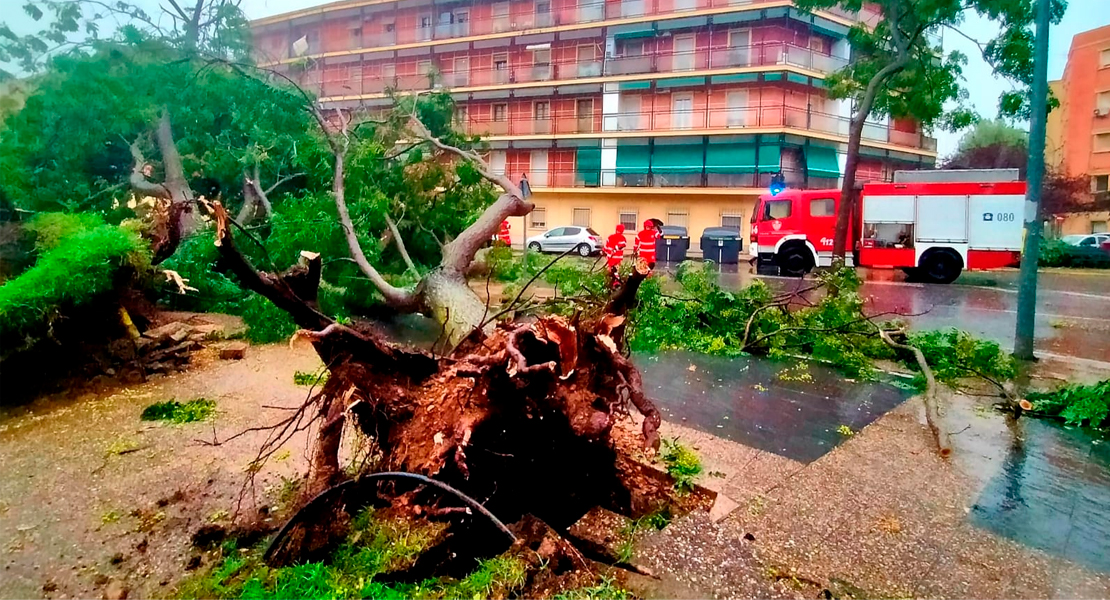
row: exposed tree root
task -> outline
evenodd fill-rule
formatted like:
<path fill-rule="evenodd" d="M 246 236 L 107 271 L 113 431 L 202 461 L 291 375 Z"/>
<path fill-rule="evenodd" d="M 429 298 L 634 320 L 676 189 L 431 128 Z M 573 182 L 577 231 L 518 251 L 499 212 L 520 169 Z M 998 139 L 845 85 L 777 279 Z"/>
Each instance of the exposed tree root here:
<path fill-rule="evenodd" d="M 233 223 L 220 203 L 211 203 L 222 259 L 245 286 L 272 300 L 303 328 L 296 337 L 310 341 L 331 372 L 321 392 L 307 400 L 296 423 L 311 411 L 318 426 L 307 490 L 316 494 L 341 480 L 340 449 L 344 431 L 371 438 L 381 453 L 373 469 L 429 476 L 477 500 L 507 523 L 531 514 L 558 529 L 569 526 L 594 506 L 603 506 L 634 516 L 664 501 L 673 483 L 646 476 L 634 466 L 638 452 L 658 445 L 659 412 L 644 395 L 641 375 L 622 353 L 625 316 L 648 269 L 641 264 L 606 307 L 568 319 L 551 316 L 475 328 L 448 357 L 394 346 L 368 328 L 336 323 L 316 306 L 320 256 L 306 253 L 300 264 L 279 275 L 257 271 L 236 248 L 230 231 Z M 378 488 L 424 514 L 459 515 L 457 500 L 421 486 L 390 482 Z M 638 444 L 622 431 L 634 429 L 628 407 L 633 406 L 644 416 Z M 335 519 L 321 513 L 320 528 L 331 529 Z"/>

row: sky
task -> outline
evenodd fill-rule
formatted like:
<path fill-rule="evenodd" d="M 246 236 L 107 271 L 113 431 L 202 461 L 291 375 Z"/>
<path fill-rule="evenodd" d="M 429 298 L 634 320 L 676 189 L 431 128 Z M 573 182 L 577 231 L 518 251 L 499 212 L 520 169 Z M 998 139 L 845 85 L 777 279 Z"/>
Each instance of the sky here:
<path fill-rule="evenodd" d="M 1061 23 L 1050 28 L 1049 80 L 1061 78 L 1065 66 L 1072 37 L 1077 33 L 1110 24 L 1110 0 L 1069 0 L 1069 6 Z M 1009 87 L 1008 83 L 997 78 L 982 59 L 977 46 L 965 38 L 951 31 L 946 31 L 943 36 L 945 51 L 959 50 L 970 58 L 964 72 L 970 105 L 983 117 L 994 117 L 997 113 L 997 101 L 1000 93 Z M 322 4 L 324 0 L 242 0 L 241 8 L 251 20 Z M 998 31 L 988 20 L 972 17 L 960 29 L 966 36 L 986 42 Z M 955 149 L 961 134 L 937 130 L 939 152 L 942 158 Z M 6 20 L 17 32 L 24 26 L 29 29 L 34 25 L 20 13 Z M 160 14 L 159 0 L 135 0 L 135 3 L 148 9 L 151 14 Z"/>

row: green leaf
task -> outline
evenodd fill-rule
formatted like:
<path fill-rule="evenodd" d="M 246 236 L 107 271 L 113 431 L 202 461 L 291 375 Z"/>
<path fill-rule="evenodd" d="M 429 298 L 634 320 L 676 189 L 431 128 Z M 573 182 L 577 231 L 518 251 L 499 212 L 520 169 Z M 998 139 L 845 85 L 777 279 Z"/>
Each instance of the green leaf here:
<path fill-rule="evenodd" d="M 43 13 L 41 9 L 33 3 L 29 2 L 23 6 L 24 12 L 30 16 L 33 20 L 37 21 L 41 19 L 43 15 Z"/>

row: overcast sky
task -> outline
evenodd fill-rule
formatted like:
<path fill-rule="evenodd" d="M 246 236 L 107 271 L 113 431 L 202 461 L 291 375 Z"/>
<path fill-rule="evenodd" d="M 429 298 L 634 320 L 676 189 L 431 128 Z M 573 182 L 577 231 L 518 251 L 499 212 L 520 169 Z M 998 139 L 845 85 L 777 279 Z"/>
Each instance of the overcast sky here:
<path fill-rule="evenodd" d="M 1052 27 L 1050 34 L 1050 52 L 1049 79 L 1058 79 L 1062 75 L 1066 62 L 1072 36 L 1080 32 L 1110 24 L 1110 0 L 1069 0 L 1068 10 L 1060 25 Z M 997 112 L 997 100 L 1000 93 L 1009 85 L 994 77 L 992 71 L 983 61 L 976 46 L 961 36 L 949 31 L 944 33 L 944 42 L 947 50 L 960 50 L 969 57 L 969 63 L 965 69 L 966 86 L 970 94 L 970 100 L 975 109 L 985 117 L 994 117 Z M 322 0 L 243 0 L 241 6 L 249 18 L 254 19 L 323 4 Z M 969 36 L 984 41 L 990 39 L 997 30 L 988 20 L 971 19 L 960 29 Z M 941 156 L 950 153 L 955 147 L 960 135 L 941 131 L 936 133 Z M 32 26 L 29 20 L 18 14 L 14 19 L 4 19 L 17 30 Z M 147 7 L 152 15 L 160 12 L 158 0 L 137 0 L 136 4 Z M 6 3 L 12 0 L 1 0 Z"/>

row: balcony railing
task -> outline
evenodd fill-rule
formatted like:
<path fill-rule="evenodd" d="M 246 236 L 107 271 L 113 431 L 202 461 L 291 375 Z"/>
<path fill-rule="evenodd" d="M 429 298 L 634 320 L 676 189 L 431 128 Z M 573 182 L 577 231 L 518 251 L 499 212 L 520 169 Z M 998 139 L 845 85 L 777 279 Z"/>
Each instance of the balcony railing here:
<path fill-rule="evenodd" d="M 789 44 L 776 42 L 742 47 L 710 47 L 687 53 L 655 53 L 641 56 L 623 57 L 611 57 L 599 60 L 478 69 L 442 73 L 436 80 L 440 87 L 455 88 L 489 86 L 548 81 L 570 82 L 589 77 L 678 72 L 695 70 L 771 66 L 797 66 L 828 74 L 846 65 L 845 60 Z M 334 81 L 320 89 L 312 89 L 324 97 L 358 95 L 382 93 L 390 87 L 403 91 L 421 91 L 433 88 L 432 80 L 427 76 L 407 76 L 401 77 L 364 77 L 351 81 Z"/>
<path fill-rule="evenodd" d="M 661 16 L 690 11 L 718 8 L 754 6 L 776 0 L 676 0 L 672 11 L 661 10 L 655 0 L 624 0 L 620 2 L 594 2 L 528 14 L 497 15 L 469 20 L 472 15 L 467 15 L 468 20 L 448 23 L 437 22 L 421 27 L 398 29 L 391 31 L 366 31 L 367 28 L 384 28 L 385 24 L 367 24 L 359 37 L 341 41 L 327 40 L 310 48 L 306 54 L 336 51 L 381 48 L 397 45 L 507 32 L 511 32 L 565 25 L 594 23 L 609 20 L 657 15 Z M 860 20 L 873 25 L 879 14 L 869 9 L 856 13 L 833 7 L 826 12 L 854 21 Z M 276 60 L 294 58 L 291 49 L 293 39 L 289 39 L 282 50 L 275 53 L 273 48 L 266 48 L 259 60 Z"/>
<path fill-rule="evenodd" d="M 770 185 L 772 173 L 729 173 L 713 172 L 712 167 L 704 167 L 701 172 L 683 173 L 650 172 L 646 173 L 630 173 L 617 170 L 581 170 L 569 168 L 531 169 L 527 170 L 530 186 L 537 189 L 554 188 L 610 188 L 614 187 L 695 188 L 766 188 Z M 837 188 L 838 178 L 808 175 L 804 169 L 781 169 L 789 189 L 818 189 Z"/>
<path fill-rule="evenodd" d="M 745 129 L 787 127 L 848 137 L 850 118 L 784 105 L 765 105 L 752 107 L 714 108 L 695 110 L 663 110 L 581 115 L 556 112 L 543 119 L 524 119 L 500 120 L 469 118 L 464 125 L 466 133 L 489 136 L 512 136 L 562 134 L 603 134 L 613 132 L 641 132 L 645 133 L 690 131 L 693 135 L 702 130 L 735 129 L 737 133 L 743 133 Z M 864 130 L 863 140 L 932 151 L 936 151 L 936 139 L 920 133 L 898 131 L 890 126 L 869 124 Z"/>

